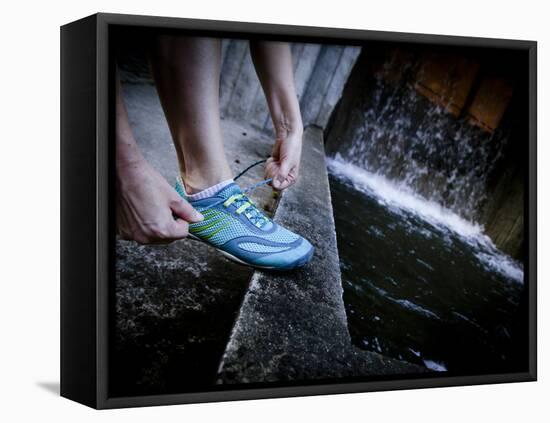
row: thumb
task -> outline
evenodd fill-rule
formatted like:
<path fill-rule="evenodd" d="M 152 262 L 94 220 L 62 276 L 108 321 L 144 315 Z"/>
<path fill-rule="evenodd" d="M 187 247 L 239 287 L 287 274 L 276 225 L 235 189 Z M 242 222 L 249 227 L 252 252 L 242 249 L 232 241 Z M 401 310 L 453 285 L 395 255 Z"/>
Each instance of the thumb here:
<path fill-rule="evenodd" d="M 187 202 L 180 198 L 171 202 L 170 206 L 173 213 L 178 217 L 188 222 L 195 223 L 203 220 L 204 216 L 196 210 Z"/>
<path fill-rule="evenodd" d="M 280 164 L 279 169 L 273 180 L 272 184 L 274 188 L 281 188 L 287 179 L 289 175 L 290 171 L 290 167 L 289 160 L 282 160 Z"/>

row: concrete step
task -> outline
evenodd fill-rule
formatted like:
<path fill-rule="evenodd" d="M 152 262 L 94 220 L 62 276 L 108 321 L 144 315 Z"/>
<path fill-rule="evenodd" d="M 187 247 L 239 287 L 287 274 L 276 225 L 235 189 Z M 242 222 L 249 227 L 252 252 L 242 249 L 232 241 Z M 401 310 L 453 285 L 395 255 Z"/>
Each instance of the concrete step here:
<path fill-rule="evenodd" d="M 142 245 L 118 239 L 116 245 L 116 267 L 114 347 L 110 359 L 113 365 L 113 394 L 126 395 L 165 394 L 211 386 L 217 378 L 217 369 L 252 274 L 252 269 L 231 262 L 206 244 L 186 239 L 167 245 Z M 154 86 L 142 83 L 125 83 L 123 88 L 133 130 L 145 159 L 172 184 L 178 174 L 176 154 L 165 118 Z M 240 123 L 225 119 L 222 124 L 226 152 L 232 171 L 236 174 L 254 162 L 269 156 L 274 142 L 271 138 Z M 269 213 L 274 209 L 275 200 L 270 187 L 261 187 L 250 194 L 253 201 Z M 263 166 L 256 166 L 240 179 L 239 183 L 244 187 L 263 179 Z"/>
<path fill-rule="evenodd" d="M 358 374 L 356 369 L 362 366 L 370 372 L 386 373 L 400 364 L 374 354 L 364 353 L 351 346 L 343 303 L 330 194 L 324 159 L 322 131 L 310 127 L 305 134 L 301 178 L 297 185 L 285 193 L 276 212 L 276 220 L 310 239 L 317 248 L 312 267 L 285 275 L 269 275 L 232 263 L 208 246 L 189 240 L 183 240 L 164 246 L 140 246 L 131 242 L 118 240 L 116 248 L 116 345 L 112 360 L 122 385 L 114 389 L 121 394 L 154 394 L 176 392 L 199 386 L 209 386 L 214 380 L 231 382 L 293 379 Z M 125 83 L 123 87 L 132 127 L 144 156 L 168 181 L 173 182 L 178 172 L 174 147 L 154 86 L 141 83 Z M 252 163 L 269 155 L 273 144 L 271 137 L 239 122 L 227 119 L 222 122 L 226 153 L 235 174 Z M 276 204 L 270 188 L 264 187 L 252 192 L 252 199 L 271 215 Z M 263 179 L 262 165 L 246 173 L 239 181 L 244 187 Z"/>
<path fill-rule="evenodd" d="M 417 366 L 353 347 L 348 330 L 346 314 L 342 297 L 343 293 L 330 192 L 326 167 L 322 130 L 310 126 L 305 132 L 300 177 L 296 185 L 284 193 L 275 212 L 275 220 L 281 224 L 309 239 L 315 247 L 315 254 L 312 262 L 303 269 L 286 273 L 254 271 L 220 364 L 217 383 L 239 383 L 321 379 L 347 376 L 416 373 L 423 370 Z"/>

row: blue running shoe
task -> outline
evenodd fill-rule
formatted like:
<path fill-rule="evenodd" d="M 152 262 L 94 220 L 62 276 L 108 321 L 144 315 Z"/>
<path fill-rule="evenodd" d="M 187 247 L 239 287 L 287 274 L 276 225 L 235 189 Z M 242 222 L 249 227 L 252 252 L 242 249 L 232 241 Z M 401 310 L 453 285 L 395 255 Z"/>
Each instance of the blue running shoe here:
<path fill-rule="evenodd" d="M 241 264 L 263 269 L 281 270 L 291 270 L 302 266 L 309 262 L 312 257 L 314 249 L 307 240 L 277 224 L 264 215 L 245 194 L 236 183 L 232 183 L 224 188 L 214 196 L 190 202 L 186 197 L 182 182 L 178 180 L 175 187 L 178 193 L 184 198 L 197 210 L 203 214 L 205 220 L 189 225 L 189 237 L 202 241 L 214 247 L 230 259 Z M 246 192 L 270 181 L 266 180 L 246 190 Z"/>

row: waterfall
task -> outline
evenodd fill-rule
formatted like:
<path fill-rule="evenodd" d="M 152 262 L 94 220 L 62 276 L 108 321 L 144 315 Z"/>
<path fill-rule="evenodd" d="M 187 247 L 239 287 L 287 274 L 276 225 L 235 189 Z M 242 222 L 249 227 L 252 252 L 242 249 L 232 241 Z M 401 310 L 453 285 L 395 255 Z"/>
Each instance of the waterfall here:
<path fill-rule="evenodd" d="M 417 193 L 428 201 L 437 203 L 453 211 L 465 219 L 474 222 L 479 219 L 481 207 L 486 200 L 488 178 L 500 159 L 507 140 L 506 130 L 500 129 L 491 134 L 471 125 L 466 117 L 456 118 L 439 106 L 417 93 L 410 83 L 393 85 L 385 82 L 383 75 L 378 74 L 370 86 L 370 92 L 361 109 L 360 123 L 352 127 L 350 139 L 332 151 L 342 159 L 369 172 L 381 175 Z"/>

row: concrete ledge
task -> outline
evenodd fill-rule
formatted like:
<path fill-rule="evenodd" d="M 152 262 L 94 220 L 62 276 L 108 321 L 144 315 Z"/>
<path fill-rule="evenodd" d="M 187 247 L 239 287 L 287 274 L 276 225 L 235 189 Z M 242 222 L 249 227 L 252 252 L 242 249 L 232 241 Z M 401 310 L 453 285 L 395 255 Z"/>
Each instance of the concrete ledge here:
<path fill-rule="evenodd" d="M 277 221 L 308 237 L 317 248 L 312 266 L 289 275 L 269 275 L 232 263 L 206 245 L 189 240 L 182 240 L 166 246 L 143 246 L 119 240 L 116 247 L 117 261 L 115 347 L 112 360 L 119 384 L 111 388 L 119 395 L 163 394 L 210 386 L 215 380 L 229 382 L 296 379 L 358 374 L 356 368 L 363 366 L 370 371 L 377 368 L 384 371 L 393 366 L 382 363 L 380 356 L 352 349 L 348 334 L 341 287 L 333 219 L 321 131 L 311 128 L 306 131 L 301 179 L 298 184 L 284 195 L 276 215 Z M 154 86 L 143 84 L 124 84 L 123 88 L 133 130 L 146 159 L 171 183 L 177 174 L 177 165 L 170 135 Z M 235 173 L 270 154 L 273 141 L 261 133 L 236 121 L 223 120 L 226 154 Z M 252 199 L 270 214 L 276 203 L 268 187 L 252 192 Z M 239 180 L 245 186 L 262 179 L 264 170 L 258 165 Z M 223 363 L 219 373 L 220 359 Z"/>
<path fill-rule="evenodd" d="M 314 258 L 308 266 L 297 271 L 281 274 L 257 271 L 253 275 L 248 289 L 233 328 L 219 368 L 218 383 L 236 383 L 304 380 L 362 375 L 418 373 L 421 369 L 416 366 L 376 354 L 360 350 L 352 345 L 347 326 L 347 320 L 342 297 L 342 288 L 338 254 L 328 178 L 326 169 L 322 130 L 309 126 L 304 135 L 303 155 L 299 182 L 282 196 L 275 214 L 276 221 L 308 238 L 316 248 Z"/>

